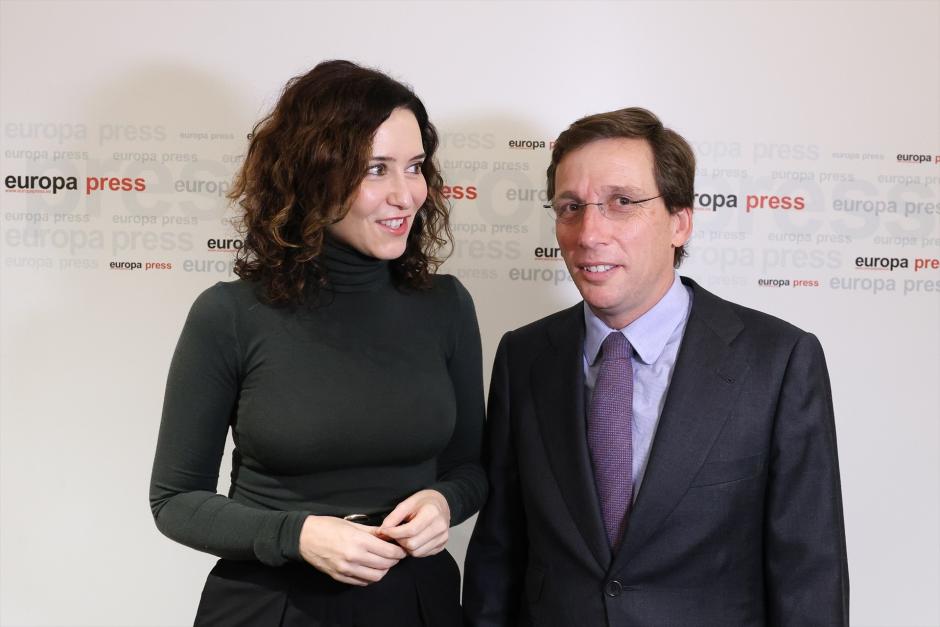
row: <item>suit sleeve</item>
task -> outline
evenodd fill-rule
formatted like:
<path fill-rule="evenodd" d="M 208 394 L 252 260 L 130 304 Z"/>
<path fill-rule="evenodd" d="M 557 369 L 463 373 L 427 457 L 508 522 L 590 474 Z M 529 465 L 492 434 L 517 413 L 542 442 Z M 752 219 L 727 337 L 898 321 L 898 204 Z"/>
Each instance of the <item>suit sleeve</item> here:
<path fill-rule="evenodd" d="M 478 519 L 468 547 L 463 594 L 465 624 L 474 627 L 514 627 L 519 621 L 521 589 L 528 550 L 519 474 L 510 417 L 509 357 L 509 333 L 503 337 L 498 348 L 491 380 L 484 443 L 483 461 L 489 477 L 489 498 Z"/>
<path fill-rule="evenodd" d="M 484 414 L 481 342 L 478 324 L 472 299 L 469 293 L 457 279 L 452 279 L 455 292 L 455 309 L 451 318 L 454 322 L 453 347 L 447 365 L 455 396 L 457 412 L 455 429 L 448 445 L 438 457 L 437 481 L 430 487 L 442 493 L 447 501 L 451 514 L 451 525 L 457 525 L 478 511 L 486 499 L 487 487 L 486 479 L 480 460 L 480 455 Z"/>
<path fill-rule="evenodd" d="M 786 369 L 777 408 L 770 454 L 769 477 L 766 506 L 764 555 L 768 624 L 775 627 L 848 626 L 848 574 L 840 480 L 830 384 L 823 351 L 816 337 L 806 333 L 796 342 Z"/>
<path fill-rule="evenodd" d="M 185 545 L 223 558 L 260 561 L 271 566 L 281 565 L 290 560 L 299 561 L 299 533 L 307 513 L 263 510 L 240 504 L 216 492 L 221 459 L 230 424 L 236 410 L 240 381 L 241 363 L 233 304 L 219 283 L 204 292 L 195 302 L 188 316 L 172 359 L 167 381 L 162 418 L 150 484 L 150 504 L 157 527 L 163 534 Z"/>

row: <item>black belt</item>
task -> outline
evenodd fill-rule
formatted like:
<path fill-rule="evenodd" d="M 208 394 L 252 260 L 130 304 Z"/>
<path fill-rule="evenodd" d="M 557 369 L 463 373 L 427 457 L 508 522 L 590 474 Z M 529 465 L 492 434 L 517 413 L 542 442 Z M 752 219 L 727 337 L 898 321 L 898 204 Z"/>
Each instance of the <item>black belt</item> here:
<path fill-rule="evenodd" d="M 370 514 L 356 513 L 348 514 L 340 517 L 345 520 L 363 525 L 376 527 L 381 526 L 383 521 L 392 510 Z"/>

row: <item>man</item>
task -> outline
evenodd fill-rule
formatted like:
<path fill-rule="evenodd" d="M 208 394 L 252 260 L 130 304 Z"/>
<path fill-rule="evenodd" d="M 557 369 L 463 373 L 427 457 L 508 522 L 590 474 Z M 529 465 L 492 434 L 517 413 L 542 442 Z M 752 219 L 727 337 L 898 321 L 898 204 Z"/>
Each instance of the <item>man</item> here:
<path fill-rule="evenodd" d="M 504 335 L 498 349 L 491 381 L 485 455 L 492 490 L 468 548 L 464 594 L 466 622 L 474 626 L 558 626 L 715 627 L 848 625 L 848 580 L 840 486 L 830 388 L 822 350 L 816 338 L 778 319 L 722 300 L 676 272 L 691 234 L 695 162 L 689 145 L 648 110 L 633 108 L 591 116 L 575 122 L 556 141 L 547 175 L 558 246 L 585 302 Z"/>

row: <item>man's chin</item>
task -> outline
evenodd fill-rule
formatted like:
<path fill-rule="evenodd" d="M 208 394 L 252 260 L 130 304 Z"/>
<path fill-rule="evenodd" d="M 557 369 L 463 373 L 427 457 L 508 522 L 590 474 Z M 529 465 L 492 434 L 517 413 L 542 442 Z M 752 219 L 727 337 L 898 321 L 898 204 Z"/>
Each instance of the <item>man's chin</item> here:
<path fill-rule="evenodd" d="M 582 297 L 589 306 L 596 312 L 606 312 L 617 309 L 621 303 L 617 298 L 617 294 L 611 293 L 611 290 L 600 290 L 595 287 L 586 289 L 582 289 L 578 286 Z"/>
<path fill-rule="evenodd" d="M 590 303 L 595 300 L 599 302 L 616 298 L 618 290 L 615 289 L 616 279 L 621 270 L 615 269 L 601 275 L 588 274 L 586 271 L 578 269 L 573 273 L 569 271 L 576 286 L 584 299 Z"/>

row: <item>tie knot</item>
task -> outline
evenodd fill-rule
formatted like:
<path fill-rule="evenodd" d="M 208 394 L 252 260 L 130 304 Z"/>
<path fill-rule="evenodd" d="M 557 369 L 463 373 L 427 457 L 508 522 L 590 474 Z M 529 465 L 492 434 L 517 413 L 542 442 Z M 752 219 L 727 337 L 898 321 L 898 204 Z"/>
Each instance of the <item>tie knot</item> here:
<path fill-rule="evenodd" d="M 613 331 L 605 339 L 602 345 L 602 360 L 605 361 L 630 358 L 632 350 L 630 343 L 622 333 L 618 331 Z"/>

